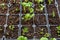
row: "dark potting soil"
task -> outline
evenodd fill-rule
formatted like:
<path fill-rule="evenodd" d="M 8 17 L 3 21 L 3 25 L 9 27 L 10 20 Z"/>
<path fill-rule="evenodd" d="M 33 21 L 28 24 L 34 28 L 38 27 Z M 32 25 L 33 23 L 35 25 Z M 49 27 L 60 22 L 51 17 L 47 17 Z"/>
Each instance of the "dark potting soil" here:
<path fill-rule="evenodd" d="M 10 0 L 10 3 L 13 4 L 19 4 L 20 2 L 20 0 L 17 0 L 13 1 L 15 0 Z"/>
<path fill-rule="evenodd" d="M 8 18 L 8 25 L 18 25 L 19 23 L 19 15 L 15 16 L 17 15 L 9 15 Z"/>
<path fill-rule="evenodd" d="M 55 5 L 46 5 L 48 14 L 51 14 L 52 15 L 53 10 L 55 13 L 55 15 L 58 15 L 58 13 L 57 9 Z"/>
<path fill-rule="evenodd" d="M 60 6 L 58 6 L 58 9 L 60 13 Z"/>
<path fill-rule="evenodd" d="M 18 36 L 18 26 L 13 26 L 15 27 L 14 30 L 9 29 L 9 25 L 6 29 L 6 30 L 5 34 L 6 38 L 11 38 L 16 39 Z"/>
<path fill-rule="evenodd" d="M 58 36 L 57 32 L 57 28 L 56 27 L 58 26 L 50 26 L 51 32 L 51 36 L 55 38 L 60 38 L 60 36 Z"/>
<path fill-rule="evenodd" d="M 0 38 L 2 38 L 4 34 L 4 26 L 0 26 Z"/>
<path fill-rule="evenodd" d="M 20 5 L 18 4 L 14 4 L 16 5 L 11 5 L 13 6 L 9 7 L 9 14 L 19 14 L 20 12 Z"/>
<path fill-rule="evenodd" d="M 54 18 L 52 15 L 48 15 L 49 24 L 52 25 L 59 25 L 60 24 L 59 17 L 56 15 Z"/>
<path fill-rule="evenodd" d="M 7 4 L 9 0 L 0 0 L 0 3 L 6 3 Z"/>
<path fill-rule="evenodd" d="M 39 25 L 46 25 L 47 24 L 45 15 L 35 15 L 34 20 L 34 24 Z"/>
<path fill-rule="evenodd" d="M 48 34 L 48 30 L 46 26 L 38 26 L 36 27 L 35 28 L 35 37 L 38 38 L 43 37 L 47 32 Z M 43 28 L 43 33 L 41 35 L 42 30 Z"/>
<path fill-rule="evenodd" d="M 21 35 L 28 37 L 30 39 L 34 37 L 34 30 L 32 26 L 22 26 L 21 31 Z M 25 27 L 28 28 L 28 32 L 25 32 L 24 34 L 23 30 Z"/>
<path fill-rule="evenodd" d="M 0 15 L 0 25 L 2 25 L 6 24 L 6 15 Z"/>

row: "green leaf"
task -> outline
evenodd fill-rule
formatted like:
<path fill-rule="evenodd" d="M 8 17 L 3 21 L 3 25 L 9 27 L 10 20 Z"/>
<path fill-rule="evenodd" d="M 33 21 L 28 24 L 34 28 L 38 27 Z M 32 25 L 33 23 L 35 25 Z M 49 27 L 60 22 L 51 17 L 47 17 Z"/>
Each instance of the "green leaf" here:
<path fill-rule="evenodd" d="M 56 40 L 56 38 L 52 38 L 49 40 Z"/>
<path fill-rule="evenodd" d="M 54 18 L 55 16 L 55 12 L 53 10 L 52 15 Z"/>
<path fill-rule="evenodd" d="M 31 14 L 32 12 L 33 14 L 34 10 L 33 8 L 29 8 Z"/>
<path fill-rule="evenodd" d="M 10 30 L 14 30 L 14 25 L 10 25 L 9 28 Z"/>
<path fill-rule="evenodd" d="M 19 40 L 28 40 L 27 37 L 21 36 L 20 36 L 16 39 Z"/>
<path fill-rule="evenodd" d="M 50 6 L 50 4 L 51 4 L 53 0 L 48 0 Z"/>
<path fill-rule="evenodd" d="M 45 37 L 49 37 L 50 35 L 51 34 L 47 33 L 43 36 Z"/>
<path fill-rule="evenodd" d="M 56 30 L 60 30 L 60 26 L 55 27 L 58 29 Z"/>
<path fill-rule="evenodd" d="M 43 37 L 39 40 L 48 40 L 48 38 L 44 37 Z"/>
<path fill-rule="evenodd" d="M 23 30 L 24 33 L 27 33 L 28 32 L 28 28 L 26 27 L 24 27 Z"/>
<path fill-rule="evenodd" d="M 44 0 L 35 0 L 37 3 L 44 2 Z"/>

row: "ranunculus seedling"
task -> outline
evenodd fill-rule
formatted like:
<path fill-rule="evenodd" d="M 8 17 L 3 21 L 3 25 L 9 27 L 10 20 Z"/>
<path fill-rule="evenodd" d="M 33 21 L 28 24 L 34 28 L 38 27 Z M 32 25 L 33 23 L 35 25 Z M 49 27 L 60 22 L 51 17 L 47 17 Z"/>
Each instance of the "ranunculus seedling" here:
<path fill-rule="evenodd" d="M 15 25 L 9 25 L 9 29 L 13 31 L 15 27 L 13 26 Z"/>
<path fill-rule="evenodd" d="M 48 0 L 49 6 L 51 4 L 53 0 Z"/>
<path fill-rule="evenodd" d="M 52 14 L 53 17 L 55 17 L 55 11 L 53 11 Z"/>
<path fill-rule="evenodd" d="M 5 3 L 1 3 L 3 4 L 0 4 L 0 7 L 2 7 L 3 11 L 6 7 Z"/>
<path fill-rule="evenodd" d="M 57 31 L 59 37 L 60 35 L 60 26 L 55 27 L 57 28 Z"/>
<path fill-rule="evenodd" d="M 51 34 L 47 33 L 43 36 L 45 37 L 49 37 L 50 35 Z"/>
<path fill-rule="evenodd" d="M 26 27 L 24 27 L 23 30 L 24 33 L 27 33 L 28 32 L 28 28 Z"/>
<path fill-rule="evenodd" d="M 45 37 L 41 37 L 43 38 L 40 38 L 40 40 L 47 40 L 49 39 Z"/>
<path fill-rule="evenodd" d="M 34 3 L 30 2 L 25 3 L 27 2 L 23 2 L 20 4 L 24 7 L 31 7 L 33 4 Z"/>
<path fill-rule="evenodd" d="M 24 15 L 22 19 L 24 19 L 24 21 L 27 21 L 31 19 L 32 17 L 33 19 L 34 13 L 32 14 L 28 13 Z"/>
<path fill-rule="evenodd" d="M 34 11 L 34 9 L 33 8 L 29 8 L 30 13 L 33 13 Z"/>
<path fill-rule="evenodd" d="M 43 0 L 34 0 L 38 3 L 41 3 L 45 1 Z"/>
<path fill-rule="evenodd" d="M 36 11 L 38 11 L 42 12 L 43 11 L 45 6 L 42 4 L 41 3 L 38 7 L 37 9 L 36 7 Z"/>
<path fill-rule="evenodd" d="M 16 39 L 19 40 L 28 40 L 28 38 L 23 36 L 20 36 Z"/>
<path fill-rule="evenodd" d="M 56 40 L 56 38 L 50 38 L 50 40 Z"/>

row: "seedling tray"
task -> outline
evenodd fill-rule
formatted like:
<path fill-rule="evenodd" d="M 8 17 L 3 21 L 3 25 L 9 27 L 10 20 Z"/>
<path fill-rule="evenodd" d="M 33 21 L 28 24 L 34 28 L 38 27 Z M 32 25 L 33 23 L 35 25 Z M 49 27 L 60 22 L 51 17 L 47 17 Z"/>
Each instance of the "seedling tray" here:
<path fill-rule="evenodd" d="M 46 2 L 44 1 L 43 5 L 46 7 L 44 8 L 44 12 L 41 13 L 39 12 L 34 11 L 34 14 L 35 14 L 34 17 L 30 21 L 27 22 L 25 22 L 22 20 L 22 16 L 24 16 L 26 14 L 23 12 L 23 8 L 22 5 L 19 4 L 14 4 L 13 6 L 11 1 L 9 0 L 8 1 L 5 1 L 6 5 L 7 8 L 6 11 L 0 14 L 0 18 L 2 19 L 0 20 L 0 26 L 2 26 L 3 31 L 0 33 L 0 40 L 17 40 L 17 37 L 22 35 L 23 32 L 22 32 L 22 30 L 24 27 L 28 27 L 29 28 L 29 30 L 31 32 L 27 33 L 25 36 L 27 36 L 28 37 L 28 40 L 39 40 L 41 37 L 43 37 L 43 35 L 39 35 L 39 31 L 41 31 L 39 28 L 44 28 L 45 30 L 44 31 L 45 33 L 50 33 L 51 36 L 49 37 L 49 39 L 53 37 L 56 38 L 57 40 L 60 40 L 60 37 L 57 36 L 56 33 L 53 32 L 52 30 L 56 30 L 54 28 L 57 27 L 58 25 L 60 25 L 60 0 L 55 0 L 56 1 L 51 4 L 51 5 L 47 6 Z M 13 32 L 10 31 L 8 27 L 9 25 L 14 25 L 15 26 L 15 29 L 14 30 L 16 30 Z M 15 10 L 14 7 L 18 7 L 20 9 L 20 11 L 18 11 L 18 13 L 15 12 L 11 12 L 11 10 Z M 55 18 L 51 17 L 52 14 L 51 13 L 52 10 L 54 10 L 56 12 L 56 17 Z M 35 10 L 36 6 L 38 7 L 37 5 L 35 5 L 35 3 L 34 0 L 30 0 L 31 2 L 33 2 L 32 8 L 34 8 Z M 20 1 L 20 2 L 23 2 L 23 0 L 17 0 L 18 3 Z M 9 32 L 10 33 L 10 35 L 7 35 L 7 32 Z M 13 22 L 10 21 L 12 20 Z M 1 13 L 2 11 L 0 11 Z M 0 2 L 1 3 L 2 1 Z M 0 10 L 2 10 L 0 9 Z M 12 34 L 12 35 L 11 34 Z M 27 35 L 28 34 L 28 35 Z"/>

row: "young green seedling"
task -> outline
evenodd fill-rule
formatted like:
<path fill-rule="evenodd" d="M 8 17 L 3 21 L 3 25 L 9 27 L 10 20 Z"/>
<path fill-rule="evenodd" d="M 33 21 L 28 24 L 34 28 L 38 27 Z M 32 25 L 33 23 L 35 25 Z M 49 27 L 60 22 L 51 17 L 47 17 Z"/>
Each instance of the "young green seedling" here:
<path fill-rule="evenodd" d="M 23 36 L 20 36 L 16 39 L 19 40 L 28 40 L 28 38 Z"/>
<path fill-rule="evenodd" d="M 56 38 L 50 38 L 50 40 L 56 40 Z"/>
<path fill-rule="evenodd" d="M 48 0 L 49 5 L 54 1 L 52 0 Z"/>
<path fill-rule="evenodd" d="M 38 4 L 44 2 L 44 0 L 35 0 Z"/>
<path fill-rule="evenodd" d="M 60 26 L 55 27 L 57 28 L 57 31 L 59 37 L 60 35 Z"/>
<path fill-rule="evenodd" d="M 23 30 L 24 33 L 27 33 L 28 32 L 28 28 L 26 27 L 24 27 Z"/>
<path fill-rule="evenodd" d="M 44 34 L 44 29 L 42 28 L 40 32 L 40 34 Z"/>
<path fill-rule="evenodd" d="M 1 6 L 3 10 L 6 8 L 5 3 L 2 3 L 1 5 L 0 3 L 0 8 Z"/>
<path fill-rule="evenodd" d="M 43 36 L 45 37 L 49 37 L 50 35 L 51 34 L 47 33 Z"/>
<path fill-rule="evenodd" d="M 43 38 L 40 38 L 40 40 L 47 40 L 49 39 L 45 37 L 41 37 Z"/>
<path fill-rule="evenodd" d="M 27 13 L 26 15 L 25 13 L 25 17 L 24 15 L 22 19 L 24 19 L 24 21 L 27 21 L 31 19 L 32 17 L 33 19 L 34 13 L 32 14 Z"/>
<path fill-rule="evenodd" d="M 20 4 L 24 7 L 31 7 L 33 4 L 34 3 L 30 2 L 25 3 L 27 2 L 23 2 Z"/>
<path fill-rule="evenodd" d="M 9 25 L 9 29 L 13 31 L 15 27 L 13 26 L 15 25 Z"/>
<path fill-rule="evenodd" d="M 30 13 L 33 13 L 34 11 L 34 9 L 33 8 L 29 8 Z"/>
<path fill-rule="evenodd" d="M 53 17 L 55 17 L 55 11 L 53 11 L 52 14 Z"/>

